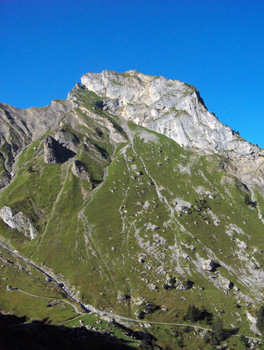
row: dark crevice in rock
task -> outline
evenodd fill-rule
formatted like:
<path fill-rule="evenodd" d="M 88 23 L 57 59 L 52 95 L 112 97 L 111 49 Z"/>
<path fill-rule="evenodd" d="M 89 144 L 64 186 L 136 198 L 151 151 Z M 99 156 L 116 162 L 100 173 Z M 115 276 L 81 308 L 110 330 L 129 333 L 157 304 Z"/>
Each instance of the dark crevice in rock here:
<path fill-rule="evenodd" d="M 44 139 L 44 161 L 46 164 L 50 164 L 63 163 L 65 162 L 76 155 L 76 153 L 68 149 L 63 146 L 51 136 L 48 137 Z"/>

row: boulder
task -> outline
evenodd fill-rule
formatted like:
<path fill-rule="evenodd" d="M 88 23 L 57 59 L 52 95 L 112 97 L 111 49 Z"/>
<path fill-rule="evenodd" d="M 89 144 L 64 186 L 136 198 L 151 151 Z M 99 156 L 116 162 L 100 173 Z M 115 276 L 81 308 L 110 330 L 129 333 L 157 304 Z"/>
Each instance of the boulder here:
<path fill-rule="evenodd" d="M 191 289 L 194 283 L 185 278 L 180 276 L 176 277 L 170 277 L 168 274 L 167 276 L 167 280 L 165 284 L 164 283 L 163 288 L 167 290 L 171 289 L 182 290 L 186 290 Z"/>
<path fill-rule="evenodd" d="M 178 290 L 186 290 L 191 289 L 194 283 L 181 277 L 177 277 L 179 278 L 176 278 L 176 280 L 174 288 Z"/>
<path fill-rule="evenodd" d="M 44 138 L 44 162 L 47 164 L 65 163 L 69 158 L 75 157 L 76 153 L 68 149 L 63 146 L 51 136 Z"/>
<path fill-rule="evenodd" d="M 56 132 L 54 137 L 56 141 L 57 141 L 64 147 L 76 153 L 78 151 L 78 147 L 80 144 L 80 142 L 77 136 L 73 134 L 62 129 Z"/>
<path fill-rule="evenodd" d="M 78 160 L 76 160 L 73 162 L 72 169 L 72 173 L 77 177 L 81 179 L 88 180 L 90 180 L 88 171 L 87 170 L 85 164 Z"/>
<path fill-rule="evenodd" d="M 207 271 L 214 271 L 215 269 L 215 265 L 212 259 L 207 259 L 209 260 L 205 260 L 203 265 L 203 269 Z"/>
<path fill-rule="evenodd" d="M 139 263 L 144 263 L 146 258 L 146 255 L 144 254 L 140 254 L 138 258 Z"/>
<path fill-rule="evenodd" d="M 38 233 L 36 229 L 34 227 L 31 221 L 23 212 L 15 210 L 7 206 L 4 206 L 0 211 L 0 216 L 7 225 L 13 229 L 17 229 L 18 231 L 23 233 L 27 238 L 32 239 L 36 237 Z"/>

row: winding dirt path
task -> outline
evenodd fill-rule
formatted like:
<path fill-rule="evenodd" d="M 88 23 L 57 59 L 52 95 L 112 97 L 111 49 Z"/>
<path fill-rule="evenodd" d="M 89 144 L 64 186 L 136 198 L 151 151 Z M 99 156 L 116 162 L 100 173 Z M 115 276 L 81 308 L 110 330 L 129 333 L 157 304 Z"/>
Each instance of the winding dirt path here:
<path fill-rule="evenodd" d="M 14 289 L 11 291 L 16 291 L 32 297 L 41 299 L 52 300 L 60 300 L 60 301 L 65 303 L 71 306 L 74 310 L 74 312 L 80 315 L 84 315 L 88 313 L 83 313 L 78 310 L 77 306 L 72 303 L 68 301 L 63 299 L 59 299 L 52 297 L 47 297 L 35 295 L 24 291 L 20 289 Z"/>
<path fill-rule="evenodd" d="M 141 324 L 163 325 L 168 326 L 189 327 L 195 329 L 200 329 L 205 331 L 212 332 L 212 329 L 194 325 L 192 324 L 187 324 L 173 323 L 150 321 L 138 320 L 121 316 L 116 314 L 99 310 L 88 304 L 87 305 L 80 302 L 69 290 L 66 286 L 61 284 L 61 283 L 56 277 L 52 276 L 40 267 L 33 262 L 14 251 L 13 251 L 1 242 L 0 243 L 0 247 L 1 247 L 10 253 L 14 255 L 20 259 L 28 263 L 37 269 L 46 276 L 53 280 L 65 293 L 68 297 L 78 304 L 86 312 L 80 312 L 77 307 L 77 306 L 66 300 L 60 299 L 62 301 L 72 306 L 74 310 L 79 316 L 88 314 L 88 313 L 92 312 L 102 317 L 107 317 L 111 318 L 115 321 L 124 322 L 129 322 Z M 19 289 L 15 289 L 19 292 L 23 293 L 32 297 L 46 299 L 53 299 L 55 298 L 43 297 L 39 296 L 23 291 Z M 259 341 L 261 339 L 253 337 L 247 336 L 245 338 Z M 240 336 L 239 334 L 234 336 Z"/>

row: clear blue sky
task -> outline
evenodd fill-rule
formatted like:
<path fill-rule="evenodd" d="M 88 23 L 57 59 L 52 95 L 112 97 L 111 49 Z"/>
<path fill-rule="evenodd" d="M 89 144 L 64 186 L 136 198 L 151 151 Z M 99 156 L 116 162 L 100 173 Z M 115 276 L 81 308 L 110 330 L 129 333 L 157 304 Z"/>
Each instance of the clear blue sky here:
<path fill-rule="evenodd" d="M 177 79 L 193 85 L 198 88 L 209 110 L 215 113 L 222 122 L 230 126 L 248 140 L 264 148 L 264 0 L 146 0 L 37 0 L 0 0 L 0 101 L 21 108 L 48 105 L 54 98 L 63 99 L 85 72 L 100 72 L 106 68 L 120 72 L 135 69 L 145 74 L 160 75 L 173 79 Z"/>

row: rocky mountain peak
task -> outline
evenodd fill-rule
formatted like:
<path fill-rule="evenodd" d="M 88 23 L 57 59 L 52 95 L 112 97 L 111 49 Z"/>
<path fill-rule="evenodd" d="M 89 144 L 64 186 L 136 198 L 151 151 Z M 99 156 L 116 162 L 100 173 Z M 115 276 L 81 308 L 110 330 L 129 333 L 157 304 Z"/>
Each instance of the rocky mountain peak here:
<path fill-rule="evenodd" d="M 2 309 L 29 313 L 29 317 L 49 318 L 56 323 L 71 322 L 86 320 L 91 323 L 90 315 L 83 315 L 84 311 L 110 318 L 112 326 L 127 320 L 144 324 L 162 344 L 163 339 L 178 349 L 180 336 L 188 349 L 210 347 L 204 331 L 212 332 L 212 316 L 222 317 L 228 334 L 251 336 L 258 334 L 255 315 L 263 308 L 264 258 L 262 243 L 264 216 L 264 172 L 263 151 L 242 139 L 239 134 L 222 124 L 206 107 L 197 89 L 180 81 L 146 75 L 133 70 L 121 74 L 111 71 L 85 74 L 68 95 L 68 100 L 54 100 L 50 106 L 22 110 L 0 103 L 0 244 Z M 195 333 L 180 331 L 181 324 L 195 329 Z M 227 346 L 234 347 L 239 338 L 234 336 Z M 165 328 L 160 331 L 154 325 L 156 321 Z M 200 314 L 200 319 L 193 320 L 192 313 Z M 106 328 L 99 319 L 95 326 Z M 20 302 L 17 310 L 18 292 Z"/>
<path fill-rule="evenodd" d="M 264 154 L 258 147 L 251 144 L 240 137 L 240 135 L 229 127 L 224 125 L 218 120 L 216 116 L 208 111 L 197 89 L 192 86 L 177 80 L 172 80 L 160 77 L 145 75 L 134 70 L 123 73 L 117 73 L 109 70 L 105 70 L 101 73 L 88 73 L 82 76 L 81 81 L 84 87 L 100 96 L 104 98 L 103 108 L 111 112 L 123 117 L 147 128 L 166 135 L 174 140 L 180 145 L 186 148 L 206 154 L 221 154 L 232 158 L 243 157 L 250 158 Z"/>

